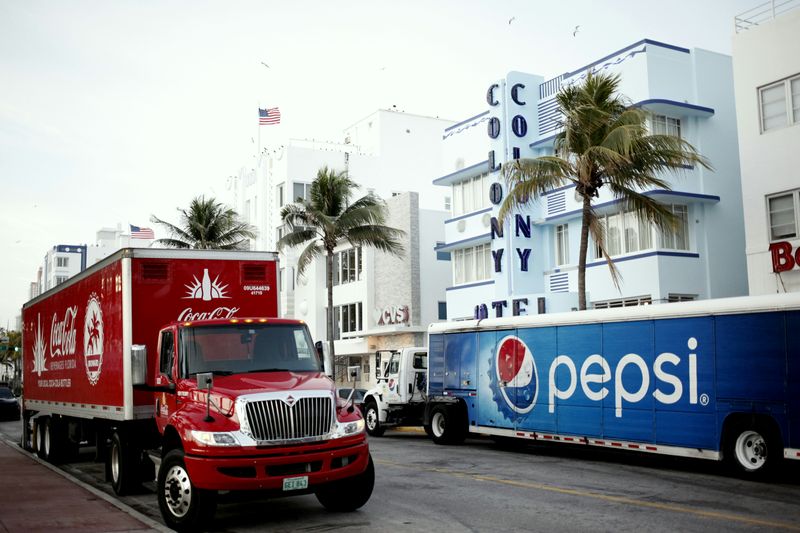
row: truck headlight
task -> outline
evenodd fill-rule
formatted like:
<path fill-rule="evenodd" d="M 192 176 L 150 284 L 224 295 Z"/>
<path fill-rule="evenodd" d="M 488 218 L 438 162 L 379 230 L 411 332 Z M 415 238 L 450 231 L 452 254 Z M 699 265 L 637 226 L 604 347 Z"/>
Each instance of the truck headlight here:
<path fill-rule="evenodd" d="M 358 434 L 364 431 L 365 427 L 365 423 L 363 419 L 351 422 L 337 422 L 336 430 L 334 431 L 333 438 L 340 438 Z"/>
<path fill-rule="evenodd" d="M 200 444 L 211 446 L 240 446 L 239 442 L 233 434 L 229 432 L 212 432 L 192 430 L 191 433 L 194 440 Z"/>

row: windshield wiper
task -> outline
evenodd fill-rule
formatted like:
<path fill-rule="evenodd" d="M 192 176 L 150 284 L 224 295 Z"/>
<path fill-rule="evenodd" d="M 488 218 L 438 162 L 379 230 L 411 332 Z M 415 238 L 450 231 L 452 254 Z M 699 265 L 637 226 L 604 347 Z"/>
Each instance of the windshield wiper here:
<path fill-rule="evenodd" d="M 210 372 L 215 375 L 226 376 L 232 375 L 235 372 L 228 370 L 211 370 L 208 372 Z"/>
<path fill-rule="evenodd" d="M 247 371 L 247 373 L 268 372 L 286 372 L 290 371 L 290 369 L 284 368 L 266 368 L 264 369 L 256 369 Z"/>

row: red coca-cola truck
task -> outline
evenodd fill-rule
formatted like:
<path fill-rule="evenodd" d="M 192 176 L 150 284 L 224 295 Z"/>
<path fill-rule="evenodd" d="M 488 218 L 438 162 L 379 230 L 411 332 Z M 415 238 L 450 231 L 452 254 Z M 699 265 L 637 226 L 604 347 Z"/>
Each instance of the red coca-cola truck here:
<path fill-rule="evenodd" d="M 153 249 L 124 249 L 23 305 L 24 443 L 46 461 L 64 461 L 75 455 L 80 444 L 93 444 L 107 465 L 107 475 L 116 493 L 123 494 L 157 475 L 157 498 L 166 524 L 176 529 L 195 529 L 214 512 L 217 490 L 263 490 L 276 495 L 314 493 L 326 508 L 339 511 L 359 509 L 370 497 L 375 479 L 360 411 L 338 398 L 304 322 L 278 317 L 277 254 L 261 252 Z"/>

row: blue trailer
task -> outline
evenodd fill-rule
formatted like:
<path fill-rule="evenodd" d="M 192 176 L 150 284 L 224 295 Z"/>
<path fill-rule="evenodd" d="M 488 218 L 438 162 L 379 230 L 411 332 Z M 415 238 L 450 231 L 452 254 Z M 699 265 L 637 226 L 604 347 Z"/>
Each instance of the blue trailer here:
<path fill-rule="evenodd" d="M 641 452 L 728 461 L 746 474 L 759 474 L 771 469 L 783 459 L 800 460 L 800 293 L 564 313 L 431 324 L 429 328 L 428 399 L 424 422 L 437 443 L 459 442 L 469 433 L 631 450 Z"/>

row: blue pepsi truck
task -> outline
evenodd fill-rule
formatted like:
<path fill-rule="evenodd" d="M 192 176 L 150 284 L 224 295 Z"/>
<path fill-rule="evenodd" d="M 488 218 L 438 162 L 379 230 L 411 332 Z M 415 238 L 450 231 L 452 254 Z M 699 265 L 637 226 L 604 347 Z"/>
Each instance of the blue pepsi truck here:
<path fill-rule="evenodd" d="M 660 454 L 728 461 L 748 476 L 769 471 L 783 459 L 800 460 L 800 293 L 624 308 L 431 324 L 429 328 L 428 382 L 423 421 L 427 430 L 438 444 L 459 442 L 469 433 L 621 449 Z"/>

